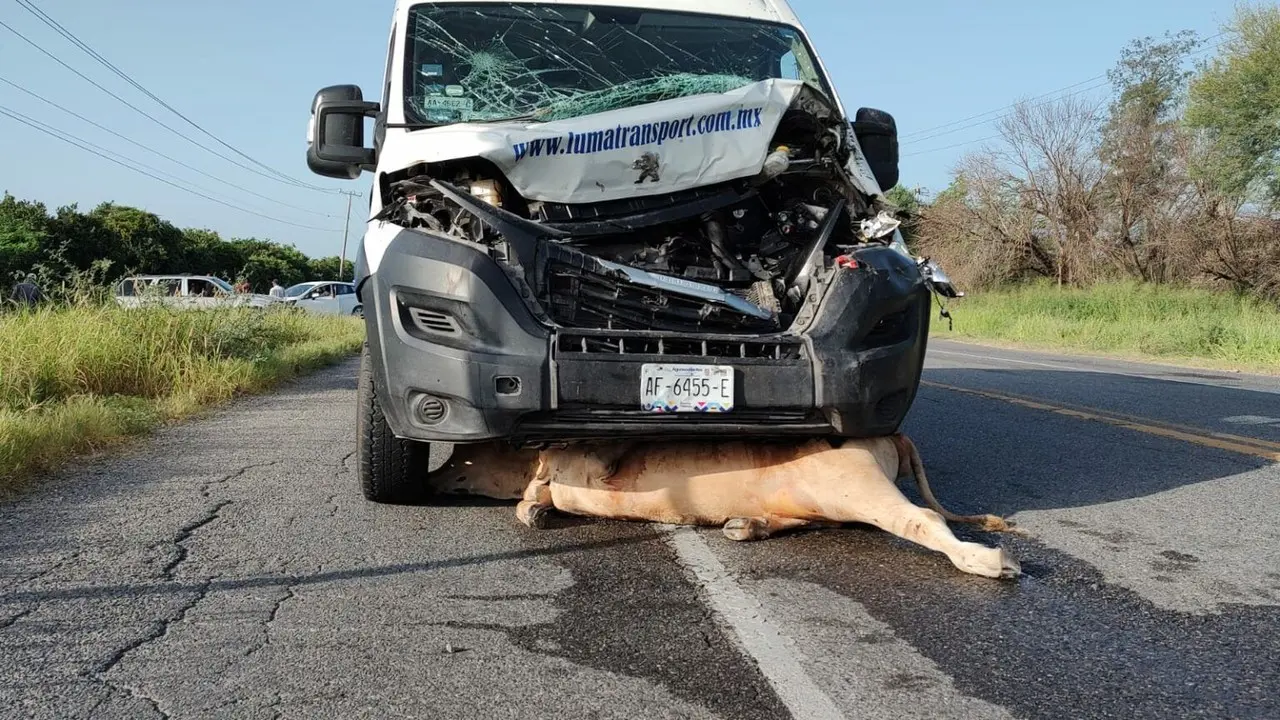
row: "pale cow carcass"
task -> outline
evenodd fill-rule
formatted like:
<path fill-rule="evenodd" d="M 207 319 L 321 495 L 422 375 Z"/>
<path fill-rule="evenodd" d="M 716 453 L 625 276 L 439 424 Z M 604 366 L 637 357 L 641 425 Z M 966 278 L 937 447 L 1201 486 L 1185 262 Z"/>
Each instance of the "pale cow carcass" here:
<path fill-rule="evenodd" d="M 437 492 L 474 494 L 503 499 L 519 499 L 516 518 L 531 528 L 544 527 L 551 510 L 582 516 L 682 525 L 721 526 L 726 537 L 738 541 L 763 539 L 785 530 L 838 526 L 844 523 L 867 523 L 944 555 L 961 571 L 991 578 L 1014 578 L 1022 572 L 1018 561 L 1003 549 L 957 539 L 946 521 L 976 525 L 988 531 L 1010 531 L 1011 524 L 994 515 L 957 515 L 946 510 L 933 496 L 918 451 L 909 437 L 901 434 L 835 443 L 824 439 L 785 443 L 750 442 L 606 443 L 522 451 L 491 444 L 457 445 L 451 462 L 431 475 L 430 486 Z M 914 505 L 897 487 L 896 480 L 913 475 L 929 508 Z"/>

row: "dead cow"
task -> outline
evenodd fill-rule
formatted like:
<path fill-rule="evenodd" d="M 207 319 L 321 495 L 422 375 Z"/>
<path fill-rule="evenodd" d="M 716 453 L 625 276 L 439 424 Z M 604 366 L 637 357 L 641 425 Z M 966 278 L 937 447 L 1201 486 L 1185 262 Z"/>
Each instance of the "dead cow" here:
<path fill-rule="evenodd" d="M 1003 519 L 992 515 L 956 516 L 934 499 L 916 446 L 904 434 L 869 439 L 847 440 L 835 447 L 825 439 L 786 444 L 740 442 L 612 443 L 541 450 L 501 450 L 493 446 L 457 446 L 452 463 L 433 474 L 431 484 L 440 492 L 466 492 L 500 498 L 518 498 L 517 519 L 531 527 L 543 527 L 551 509 L 577 515 L 684 525 L 720 525 L 729 540 L 758 540 L 794 528 L 830 527 L 853 522 L 869 524 L 943 554 L 961 571 L 988 577 L 1011 578 L 1021 573 L 1018 561 L 1002 549 L 957 539 L 945 521 L 973 524 L 994 532 L 1011 529 Z M 913 475 L 930 510 L 913 505 L 901 492 L 894 481 Z"/>

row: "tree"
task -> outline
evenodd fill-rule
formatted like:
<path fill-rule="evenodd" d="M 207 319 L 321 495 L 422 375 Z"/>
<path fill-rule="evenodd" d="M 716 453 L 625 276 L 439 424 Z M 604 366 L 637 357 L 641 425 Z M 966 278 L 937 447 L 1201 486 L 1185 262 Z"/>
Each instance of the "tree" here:
<path fill-rule="evenodd" d="M 1009 170 L 1023 207 L 1032 211 L 1043 221 L 1039 226 L 1055 244 L 1055 274 L 1059 284 L 1085 282 L 1095 266 L 1094 243 L 1101 221 L 1099 197 L 1104 171 L 1098 152 L 1101 108 L 1087 100 L 1069 96 L 1053 102 L 1034 104 L 1020 103 L 997 124 L 1008 149 L 997 151 L 996 156 Z"/>
<path fill-rule="evenodd" d="M 346 260 L 342 265 L 342 272 L 339 272 L 340 258 L 336 255 L 322 258 L 311 259 L 309 263 L 309 273 L 311 278 L 318 280 L 340 280 L 350 281 L 353 276 L 353 264 L 351 260 Z"/>
<path fill-rule="evenodd" d="M 1225 29 L 1227 36 L 1220 54 L 1204 65 L 1191 83 L 1189 104 L 1186 119 L 1191 127 L 1204 130 L 1212 141 L 1216 151 L 1201 170 L 1211 179 L 1220 193 L 1254 200 L 1274 210 L 1280 207 L 1280 7 L 1273 6 L 1240 7 Z"/>
<path fill-rule="evenodd" d="M 307 280 L 310 273 L 309 259 L 296 248 L 254 238 L 233 240 L 229 243 L 246 258 L 240 272 L 236 274 L 245 278 L 255 290 L 266 290 L 274 278 L 286 286 Z"/>
<path fill-rule="evenodd" d="M 1100 155 L 1106 169 L 1103 192 L 1108 209 L 1103 231 L 1106 248 L 1122 269 L 1150 283 L 1169 280 L 1172 238 L 1184 217 L 1182 202 L 1187 184 L 1184 165 L 1178 161 L 1184 134 L 1180 123 L 1186 84 L 1191 74 L 1182 68 L 1187 54 L 1199 45 L 1194 33 L 1186 31 L 1157 40 L 1150 37 L 1132 41 L 1109 76 L 1116 92 L 1103 133 Z"/>
<path fill-rule="evenodd" d="M 30 271 L 40 257 L 41 248 L 46 244 L 49 233 L 49 218 L 44 204 L 18 200 L 6 192 L 0 203 L 0 278 L 7 282 Z"/>
<path fill-rule="evenodd" d="M 1081 285 L 1121 275 L 1149 282 L 1202 282 L 1280 301 L 1280 7 L 1238 10 L 1223 56 L 1188 73 L 1186 59 L 1200 43 L 1190 31 L 1136 40 L 1126 47 L 1109 75 L 1115 94 L 1106 107 L 1069 96 L 1056 101 L 1019 104 L 999 122 L 1002 144 L 968 155 L 955 169 L 955 182 L 919 211 L 919 252 L 937 258 L 960 284 L 977 289 L 1042 276 Z"/>
<path fill-rule="evenodd" d="M 104 202 L 85 214 L 75 204 L 58 208 L 52 217 L 42 203 L 19 200 L 7 193 L 0 200 L 0 277 L 7 281 L 14 276 L 35 272 L 43 283 L 55 285 L 109 284 L 129 273 L 175 273 L 212 274 L 230 281 L 248 278 L 258 290 L 265 290 L 273 278 L 287 284 L 313 278 L 317 275 L 337 277 L 338 258 L 312 260 L 293 247 L 262 239 L 251 238 L 226 241 L 215 231 L 207 229 L 181 229 L 154 214 L 141 209 Z M 351 275 L 351 262 L 347 262 L 345 278 Z"/>
<path fill-rule="evenodd" d="M 1055 251 L 1043 229 L 1043 219 L 1022 200 L 1021 183 L 991 150 L 968 154 L 959 165 L 952 183 L 923 210 L 920 220 L 920 253 L 939 261 L 955 281 L 967 288 L 984 288 L 1035 277 L 1055 277 Z"/>
<path fill-rule="evenodd" d="M 112 238 L 111 247 L 94 259 L 105 257 L 124 267 L 147 273 L 169 273 L 191 271 L 184 266 L 183 232 L 175 226 L 152 213 L 136 208 L 104 202 L 88 214 L 90 218 L 97 220 Z"/>
<path fill-rule="evenodd" d="M 937 258 L 960 283 L 973 288 L 1040 276 L 1055 278 L 1059 284 L 1088 282 L 1099 264 L 1096 241 L 1103 217 L 1101 190 L 1105 169 L 1099 158 L 1100 106 L 1069 96 L 1052 102 L 1021 102 L 997 124 L 1004 143 L 967 155 L 956 170 L 956 181 L 927 207 L 920 223 L 922 252 Z"/>

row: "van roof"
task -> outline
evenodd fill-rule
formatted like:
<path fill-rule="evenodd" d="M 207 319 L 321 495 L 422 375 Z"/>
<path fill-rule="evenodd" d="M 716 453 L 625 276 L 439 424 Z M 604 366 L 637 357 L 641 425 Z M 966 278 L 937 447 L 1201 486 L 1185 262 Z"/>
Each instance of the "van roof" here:
<path fill-rule="evenodd" d="M 601 0 L 597 2 L 590 0 L 517 0 L 523 2 L 552 5 L 592 5 L 661 11 L 691 12 L 777 22 L 799 27 L 799 20 L 786 0 Z M 497 4 L 498 0 L 396 0 L 397 16 L 409 6 L 427 1 L 443 4 L 476 4 L 492 2 Z M 510 2 L 503 2 L 499 4 L 513 4 Z"/>

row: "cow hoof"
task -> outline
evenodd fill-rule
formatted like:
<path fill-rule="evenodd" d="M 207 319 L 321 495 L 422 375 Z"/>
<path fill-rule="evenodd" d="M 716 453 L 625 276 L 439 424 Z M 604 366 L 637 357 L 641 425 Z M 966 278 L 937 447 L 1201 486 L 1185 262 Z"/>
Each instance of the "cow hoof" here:
<path fill-rule="evenodd" d="M 1020 566 L 1015 558 L 1002 548 L 972 546 L 957 554 L 951 556 L 953 564 L 962 571 L 968 573 L 994 579 L 1009 579 L 1017 577 L 1021 572 Z"/>
<path fill-rule="evenodd" d="M 981 527 L 984 531 L 1002 533 L 1020 532 L 1020 529 L 1016 528 L 1015 522 L 995 515 L 986 515 L 981 523 Z"/>
<path fill-rule="evenodd" d="M 1019 561 L 1001 547 L 1000 553 L 1001 565 L 1000 579 L 1015 579 L 1021 575 L 1021 569 Z"/>
<path fill-rule="evenodd" d="M 541 530 L 547 528 L 550 523 L 550 508 L 543 506 L 535 506 L 528 512 L 528 525 L 532 528 Z"/>
<path fill-rule="evenodd" d="M 550 520 L 550 507 L 542 505 L 528 504 L 521 503 L 517 508 L 517 519 L 522 523 L 531 528 L 540 530 L 548 527 Z"/>
<path fill-rule="evenodd" d="M 722 528 L 722 532 L 727 539 L 735 541 L 749 541 L 759 539 L 758 526 L 756 522 L 751 518 L 734 518 L 727 521 Z"/>

